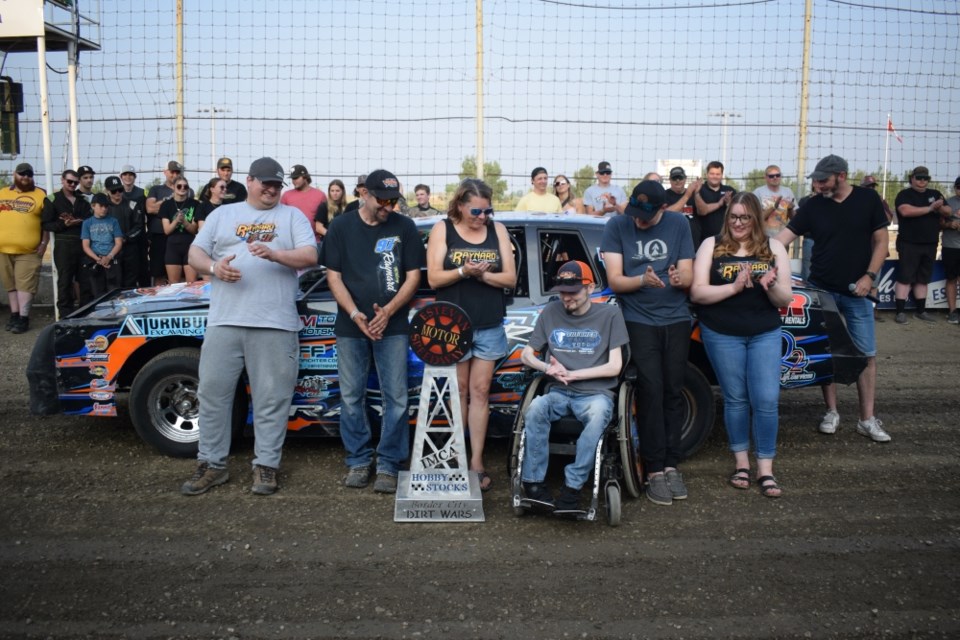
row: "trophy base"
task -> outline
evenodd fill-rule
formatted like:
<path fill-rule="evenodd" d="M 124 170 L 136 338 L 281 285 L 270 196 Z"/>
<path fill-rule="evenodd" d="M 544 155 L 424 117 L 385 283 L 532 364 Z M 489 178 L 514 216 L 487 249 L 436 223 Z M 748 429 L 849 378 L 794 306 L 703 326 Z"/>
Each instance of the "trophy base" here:
<path fill-rule="evenodd" d="M 478 477 L 476 473 L 456 470 L 433 469 L 416 471 L 400 471 L 398 475 L 398 488 L 396 496 L 394 522 L 481 522 L 485 521 Z"/>

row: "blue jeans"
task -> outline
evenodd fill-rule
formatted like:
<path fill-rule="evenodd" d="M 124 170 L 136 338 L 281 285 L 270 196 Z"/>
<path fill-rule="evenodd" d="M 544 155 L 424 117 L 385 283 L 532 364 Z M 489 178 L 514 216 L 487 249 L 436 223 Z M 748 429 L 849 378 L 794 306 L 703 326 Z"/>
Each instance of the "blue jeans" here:
<path fill-rule="evenodd" d="M 565 467 L 565 482 L 568 487 L 580 490 L 587 481 L 594 466 L 597 445 L 612 416 L 613 408 L 613 399 L 605 394 L 582 394 L 556 385 L 549 392 L 534 399 L 524 415 L 526 438 L 521 478 L 523 482 L 538 483 L 544 481 L 548 467 L 550 426 L 552 422 L 571 414 L 584 424 L 584 429 L 577 441 L 575 461 Z"/>
<path fill-rule="evenodd" d="M 714 332 L 701 323 L 701 333 L 707 354 L 717 376 L 724 399 L 724 420 L 731 452 L 749 451 L 751 430 L 751 410 L 753 436 L 757 459 L 775 458 L 778 427 L 778 415 L 780 364 L 782 349 L 781 328 L 752 336 L 734 336 Z"/>
<path fill-rule="evenodd" d="M 872 303 L 865 297 L 850 296 L 831 292 L 830 294 L 836 302 L 838 309 L 845 320 L 852 342 L 865 356 L 871 357 L 876 356 L 875 323 Z"/>
<path fill-rule="evenodd" d="M 409 456 L 409 445 L 407 362 L 408 339 L 405 334 L 387 336 L 377 341 L 361 338 L 338 337 L 336 344 L 341 396 L 340 435 L 347 453 L 346 464 L 351 467 L 371 464 L 373 456 L 372 434 L 367 415 L 367 385 L 372 357 L 376 369 L 382 395 L 381 435 L 377 450 L 377 472 L 395 476 Z"/>

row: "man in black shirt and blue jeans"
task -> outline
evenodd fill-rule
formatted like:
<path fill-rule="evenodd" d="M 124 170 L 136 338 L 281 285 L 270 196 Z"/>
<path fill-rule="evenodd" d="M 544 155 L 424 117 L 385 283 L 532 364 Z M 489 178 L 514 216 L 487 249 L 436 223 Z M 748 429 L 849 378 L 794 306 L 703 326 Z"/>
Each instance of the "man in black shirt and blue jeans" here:
<path fill-rule="evenodd" d="M 785 246 L 801 235 L 814 239 L 809 282 L 831 294 L 846 322 L 849 333 L 855 345 L 867 358 L 867 364 L 857 380 L 860 418 L 855 431 L 877 442 L 890 442 L 890 437 L 874 414 L 874 406 L 877 369 L 873 311 L 871 303 L 867 298 L 887 255 L 888 234 L 886 217 L 880 197 L 875 191 L 851 185 L 847 180 L 849 167 L 844 159 L 831 154 L 819 161 L 810 177 L 817 193 L 799 209 L 798 213 L 776 237 Z M 820 433 L 834 434 L 840 421 L 835 384 L 823 385 L 823 395 L 827 411 L 819 427 Z"/>

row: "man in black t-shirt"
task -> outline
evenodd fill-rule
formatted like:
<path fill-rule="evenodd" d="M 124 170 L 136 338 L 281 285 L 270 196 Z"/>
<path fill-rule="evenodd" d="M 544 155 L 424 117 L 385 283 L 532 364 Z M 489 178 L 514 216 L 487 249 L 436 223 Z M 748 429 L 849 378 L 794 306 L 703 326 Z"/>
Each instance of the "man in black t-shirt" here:
<path fill-rule="evenodd" d="M 701 241 L 701 231 L 699 221 L 696 216 L 694 203 L 696 195 L 703 186 L 703 181 L 698 177 L 686 186 L 686 172 L 681 166 L 675 166 L 670 171 L 669 176 L 670 186 L 665 192 L 665 197 L 668 211 L 683 213 L 689 221 L 694 248 L 698 248 Z"/>
<path fill-rule="evenodd" d="M 905 311 L 906 299 L 912 288 L 916 308 L 915 317 L 928 322 L 936 322 L 935 318 L 925 310 L 928 285 L 931 280 L 939 237 L 941 217 L 951 215 L 950 207 L 946 205 L 943 195 L 938 191 L 927 188 L 930 178 L 929 170 L 923 166 L 918 166 L 909 175 L 910 187 L 901 191 L 896 197 L 895 204 L 899 222 L 899 229 L 896 245 L 899 256 L 895 288 L 896 323 L 907 324 Z"/>
<path fill-rule="evenodd" d="M 856 432 L 877 442 L 890 442 L 890 437 L 874 414 L 875 391 L 877 374 L 875 328 L 871 301 L 867 299 L 888 252 L 887 221 L 879 195 L 874 191 L 854 186 L 847 182 L 848 166 L 844 158 L 830 154 L 819 162 L 810 177 L 817 193 L 801 206 L 796 215 L 775 238 L 786 246 L 801 235 L 814 239 L 809 281 L 830 294 L 844 317 L 853 343 L 867 358 L 867 364 L 857 380 L 860 415 Z M 827 411 L 819 427 L 820 433 L 835 434 L 840 419 L 837 409 L 836 388 L 832 383 L 822 387 Z"/>
<path fill-rule="evenodd" d="M 347 453 L 348 472 L 342 483 L 347 487 L 361 489 L 368 485 L 374 454 L 371 431 L 366 412 L 367 386 L 371 364 L 375 365 L 379 380 L 382 400 L 380 439 L 377 449 L 375 492 L 396 493 L 398 472 L 409 456 L 407 363 L 408 343 L 408 307 L 420 281 L 420 271 L 425 261 L 425 250 L 413 219 L 393 211 L 401 195 L 399 180 L 385 169 L 371 172 L 365 182 L 366 199 L 358 211 L 341 214 L 331 221 L 321 249 L 320 263 L 327 267 L 327 281 L 339 307 L 335 325 L 337 362 L 341 397 L 340 435 Z"/>
<path fill-rule="evenodd" d="M 722 228 L 728 205 L 736 193 L 735 189 L 722 183 L 724 175 L 724 165 L 718 161 L 712 161 L 707 166 L 706 182 L 696 194 L 695 198 L 696 214 L 699 220 L 701 229 L 701 239 L 719 234 Z"/>

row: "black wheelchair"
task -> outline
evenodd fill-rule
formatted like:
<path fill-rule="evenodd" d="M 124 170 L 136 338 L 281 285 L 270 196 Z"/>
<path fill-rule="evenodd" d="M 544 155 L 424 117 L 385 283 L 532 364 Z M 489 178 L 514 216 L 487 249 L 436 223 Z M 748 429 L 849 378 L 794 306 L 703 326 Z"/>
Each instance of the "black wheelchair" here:
<path fill-rule="evenodd" d="M 636 373 L 634 366 L 630 363 L 628 349 L 624 348 L 624 366 L 616 392 L 613 415 L 598 443 L 595 457 L 590 505 L 588 510 L 562 513 L 568 518 L 592 521 L 596 520 L 602 496 L 607 523 L 616 527 L 621 521 L 621 494 L 623 488 L 633 499 L 641 495 L 644 477 L 639 456 L 637 428 Z M 531 402 L 545 391 L 546 383 L 545 376 L 540 374 L 531 381 L 525 392 L 513 425 L 511 453 L 509 459 L 509 471 L 511 482 L 511 503 L 515 515 L 520 516 L 533 511 L 544 511 L 541 505 L 525 496 L 521 478 L 525 442 L 524 415 Z M 550 424 L 549 449 L 551 457 L 573 457 L 576 453 L 576 443 L 584 427 L 580 421 L 569 415 Z"/>

